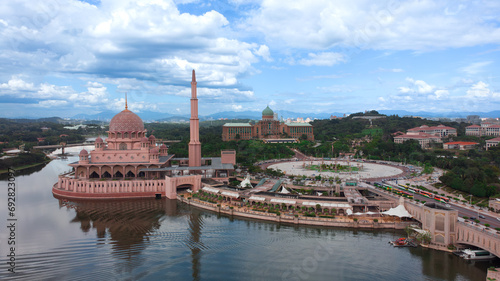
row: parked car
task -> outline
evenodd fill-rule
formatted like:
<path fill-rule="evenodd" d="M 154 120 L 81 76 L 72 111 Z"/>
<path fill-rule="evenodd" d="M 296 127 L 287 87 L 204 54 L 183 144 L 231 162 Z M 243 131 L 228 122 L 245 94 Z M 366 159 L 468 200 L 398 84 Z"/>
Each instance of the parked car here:
<path fill-rule="evenodd" d="M 482 215 L 477 216 L 482 219 L 485 219 L 485 217 L 486 216 Z"/>
<path fill-rule="evenodd" d="M 476 217 L 470 217 L 470 220 L 476 220 Z"/>

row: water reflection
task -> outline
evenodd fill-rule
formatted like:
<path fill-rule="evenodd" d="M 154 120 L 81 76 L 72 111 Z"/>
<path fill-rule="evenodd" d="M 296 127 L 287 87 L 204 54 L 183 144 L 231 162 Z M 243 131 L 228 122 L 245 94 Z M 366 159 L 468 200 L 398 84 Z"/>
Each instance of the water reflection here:
<path fill-rule="evenodd" d="M 44 163 L 33 167 L 32 167 L 20 170 L 16 170 L 15 175 L 16 176 L 26 176 L 40 171 L 44 169 L 48 163 Z M 8 178 L 8 173 L 3 173 L 5 174 L 0 174 L 0 181 L 3 180 L 7 180 Z"/>
<path fill-rule="evenodd" d="M 165 199 L 159 200 L 149 199 L 92 201 L 86 200 L 79 201 L 75 200 L 70 201 L 63 199 L 59 199 L 59 204 L 60 208 L 75 209 L 75 216 L 70 222 L 80 224 L 80 229 L 84 232 L 88 232 L 92 229 L 96 229 L 96 235 L 99 242 L 108 237 L 112 242 L 114 251 L 117 256 L 121 258 L 128 259 L 140 253 L 144 248 L 144 242 L 150 234 L 158 230 L 162 219 L 165 215 L 172 216 L 177 216 L 177 201 Z"/>

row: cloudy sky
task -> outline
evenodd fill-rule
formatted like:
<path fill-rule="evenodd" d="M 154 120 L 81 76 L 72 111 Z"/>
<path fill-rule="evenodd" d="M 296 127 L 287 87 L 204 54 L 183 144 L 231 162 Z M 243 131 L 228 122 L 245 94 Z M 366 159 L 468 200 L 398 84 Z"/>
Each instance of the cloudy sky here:
<path fill-rule="evenodd" d="M 300 112 L 355 112 L 374 109 L 389 109 L 415 111 L 490 111 L 500 109 L 500 1 L 434 1 L 306 0 L 302 1 L 252 0 L 205 1 L 189 0 L 148 0 L 144 1 L 114 0 L 43 0 L 0 1 L 0 117 L 28 116 L 33 117 L 51 116 L 70 117 L 80 113 L 92 114 L 107 110 L 119 112 L 124 106 L 124 95 L 128 92 L 129 108 L 136 112 L 151 111 L 174 114 L 189 114 L 191 69 L 196 69 L 201 116 L 223 111 L 262 110 L 268 105 L 273 109 Z"/>

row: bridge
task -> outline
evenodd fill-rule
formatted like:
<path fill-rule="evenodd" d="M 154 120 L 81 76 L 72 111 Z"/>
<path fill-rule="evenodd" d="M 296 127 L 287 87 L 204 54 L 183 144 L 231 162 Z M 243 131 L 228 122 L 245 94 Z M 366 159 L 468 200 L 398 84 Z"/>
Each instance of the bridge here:
<path fill-rule="evenodd" d="M 448 208 L 436 203 L 429 203 L 425 204 L 415 203 L 409 201 L 405 201 L 404 206 L 413 217 L 415 219 L 422 223 L 422 229 L 431 233 L 431 245 L 440 248 L 446 248 L 451 244 L 465 244 L 475 246 L 481 248 L 490 252 L 500 258 L 500 232 L 485 226 L 477 224 L 471 221 L 458 217 L 458 211 L 451 208 Z"/>
<path fill-rule="evenodd" d="M 45 149 L 56 149 L 61 148 L 62 150 L 62 154 L 66 154 L 64 152 L 65 147 L 75 147 L 87 145 L 93 145 L 94 143 L 95 142 L 82 143 L 68 144 L 64 142 L 59 143 L 61 144 L 53 145 L 47 145 L 35 146 L 32 148 L 36 149 L 40 149 L 44 150 Z"/>

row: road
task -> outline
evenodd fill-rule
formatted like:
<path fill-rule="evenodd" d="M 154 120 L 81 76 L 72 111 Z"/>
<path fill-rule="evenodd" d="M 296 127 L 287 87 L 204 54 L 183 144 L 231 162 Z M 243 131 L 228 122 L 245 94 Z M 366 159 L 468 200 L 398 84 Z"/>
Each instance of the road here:
<path fill-rule="evenodd" d="M 457 209 L 459 217 L 469 217 L 469 218 L 473 217 L 479 220 L 481 224 L 490 224 L 490 227 L 495 228 L 500 228 L 500 222 L 497 218 L 500 216 L 492 216 L 491 214 L 478 210 L 474 210 L 465 207 L 460 204 L 451 202 L 447 204 L 449 204 L 452 209 Z M 414 194 L 414 199 L 417 199 L 421 201 L 434 202 L 444 206 L 445 204 L 439 202 L 431 198 L 426 197 L 418 194 Z M 484 215 L 485 219 L 479 218 L 479 215 Z M 394 183 L 389 185 L 394 186 Z M 385 182 L 388 184 L 390 183 Z"/>

